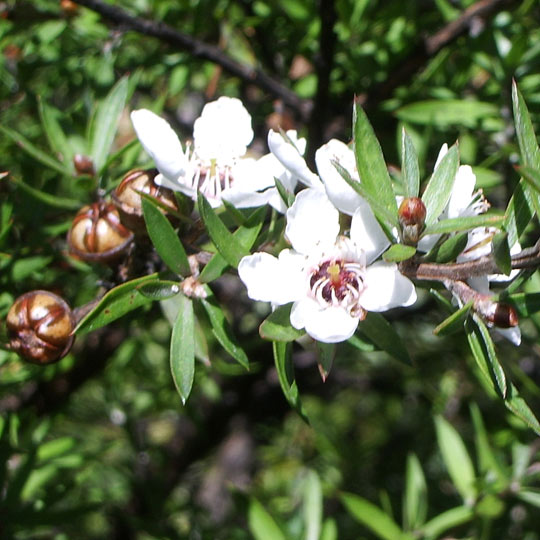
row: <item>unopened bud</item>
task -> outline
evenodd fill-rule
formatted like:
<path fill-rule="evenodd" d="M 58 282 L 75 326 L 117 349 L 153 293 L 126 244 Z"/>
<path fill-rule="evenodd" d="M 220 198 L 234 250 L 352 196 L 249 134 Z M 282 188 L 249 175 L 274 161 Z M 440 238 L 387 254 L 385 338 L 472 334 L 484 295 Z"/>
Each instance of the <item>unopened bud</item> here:
<path fill-rule="evenodd" d="M 67 239 L 70 251 L 75 255 L 86 261 L 109 262 L 114 260 L 124 254 L 133 239 L 133 233 L 122 224 L 117 210 L 113 204 L 102 201 L 83 207 L 77 214 L 68 233 Z"/>
<path fill-rule="evenodd" d="M 24 294 L 16 299 L 8 313 L 6 323 L 10 340 L 9 347 L 25 359 L 36 364 L 45 365 L 58 361 L 69 352 L 74 339 L 72 332 L 75 326 L 74 318 L 71 310 L 67 303 L 60 297 L 48 291 L 36 290 Z"/>
<path fill-rule="evenodd" d="M 417 197 L 408 197 L 403 200 L 398 211 L 398 219 L 401 226 L 401 235 L 404 243 L 410 245 L 416 245 L 424 228 L 426 213 L 426 208 L 422 200 Z"/>
<path fill-rule="evenodd" d="M 516 311 L 513 307 L 508 304 L 497 302 L 495 305 L 491 315 L 488 319 L 493 325 L 499 328 L 509 328 L 517 326 L 519 322 L 518 316 Z"/>
<path fill-rule="evenodd" d="M 77 173 L 80 175 L 88 175 L 92 176 L 95 174 L 94 165 L 92 159 L 88 156 L 80 154 L 75 154 L 73 158 L 73 163 Z"/>

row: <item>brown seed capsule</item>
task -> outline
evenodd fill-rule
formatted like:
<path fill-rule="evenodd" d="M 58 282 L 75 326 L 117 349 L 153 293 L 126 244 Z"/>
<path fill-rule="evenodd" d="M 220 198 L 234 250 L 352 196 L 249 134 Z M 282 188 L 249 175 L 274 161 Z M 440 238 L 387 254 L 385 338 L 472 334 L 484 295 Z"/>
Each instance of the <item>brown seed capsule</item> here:
<path fill-rule="evenodd" d="M 398 219 L 401 226 L 401 231 L 403 242 L 410 245 L 416 245 L 424 228 L 424 225 L 427 211 L 423 201 L 417 197 L 408 197 L 403 200 L 398 211 Z"/>
<path fill-rule="evenodd" d="M 68 304 L 60 297 L 48 291 L 36 290 L 24 294 L 16 299 L 8 313 L 6 323 L 10 339 L 10 348 L 28 361 L 37 364 L 44 365 L 56 362 L 68 353 L 72 345 L 74 338 L 71 334 L 75 326 L 73 314 Z"/>
<path fill-rule="evenodd" d="M 102 201 L 81 208 L 72 223 L 67 239 L 70 251 L 75 255 L 86 261 L 109 262 L 114 260 L 124 254 L 133 238 L 133 233 L 124 226 L 120 221 L 119 213 L 113 204 Z"/>
<path fill-rule="evenodd" d="M 75 154 L 73 158 L 73 163 L 75 168 L 78 175 L 88 175 L 92 176 L 95 174 L 94 165 L 92 159 L 88 156 L 80 154 Z"/>
<path fill-rule="evenodd" d="M 497 302 L 493 311 L 492 317 L 489 318 L 489 322 L 493 323 L 495 327 L 502 328 L 509 328 L 517 326 L 519 323 L 518 315 L 513 307 L 505 303 Z"/>
<path fill-rule="evenodd" d="M 147 170 L 135 170 L 128 173 L 123 179 L 112 195 L 112 199 L 119 212 L 122 223 L 137 234 L 146 234 L 146 229 L 143 214 L 140 192 L 147 194 L 158 200 L 159 202 L 175 211 L 178 210 L 174 194 L 171 190 L 157 185 L 154 180 L 157 174 L 157 170 L 153 169 Z"/>

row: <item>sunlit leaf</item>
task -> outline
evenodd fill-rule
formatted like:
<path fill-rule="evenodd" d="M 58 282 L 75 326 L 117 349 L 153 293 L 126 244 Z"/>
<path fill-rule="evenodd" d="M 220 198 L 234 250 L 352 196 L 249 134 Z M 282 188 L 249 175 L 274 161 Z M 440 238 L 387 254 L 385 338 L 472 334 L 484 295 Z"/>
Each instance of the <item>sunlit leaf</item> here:
<path fill-rule="evenodd" d="M 251 498 L 248 513 L 248 527 L 255 540 L 286 540 L 285 536 L 273 518 L 255 498 Z"/>
<path fill-rule="evenodd" d="M 468 317 L 473 302 L 472 300 L 456 311 L 436 327 L 432 332 L 436 335 L 443 336 L 450 335 L 456 332 L 463 330 L 463 326 Z"/>
<path fill-rule="evenodd" d="M 403 516 L 404 526 L 406 530 L 414 530 L 420 527 L 424 523 L 427 513 L 427 487 L 425 477 L 420 462 L 415 454 L 409 454 L 407 458 L 405 490 L 403 508 Z"/>
<path fill-rule="evenodd" d="M 305 540 L 319 540 L 322 525 L 323 501 L 322 487 L 319 477 L 315 471 L 309 470 L 304 484 L 303 497 L 303 511 L 305 527 Z"/>
<path fill-rule="evenodd" d="M 293 341 L 304 335 L 305 331 L 296 329 L 292 326 L 290 320 L 290 315 L 292 304 L 289 304 L 280 306 L 274 310 L 260 326 L 259 331 L 260 336 L 264 339 L 275 341 L 279 341 L 286 342 Z"/>
<path fill-rule="evenodd" d="M 420 185 L 420 175 L 419 170 L 418 157 L 412 140 L 405 129 L 404 127 L 402 130 L 402 173 L 407 197 L 418 197 Z"/>
<path fill-rule="evenodd" d="M 400 262 L 407 259 L 411 258 L 417 252 L 415 247 L 402 244 L 393 244 L 383 255 L 383 259 L 387 262 Z"/>

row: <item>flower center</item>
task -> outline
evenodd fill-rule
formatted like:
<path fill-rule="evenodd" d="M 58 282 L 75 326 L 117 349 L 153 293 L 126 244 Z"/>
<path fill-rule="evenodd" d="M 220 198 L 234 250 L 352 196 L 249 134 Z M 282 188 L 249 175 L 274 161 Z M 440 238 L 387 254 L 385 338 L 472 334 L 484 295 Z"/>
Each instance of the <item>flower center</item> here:
<path fill-rule="evenodd" d="M 365 318 L 366 312 L 359 304 L 359 299 L 365 287 L 363 277 L 365 269 L 360 263 L 354 262 L 349 262 L 338 259 L 333 259 L 322 262 L 311 274 L 309 283 L 312 295 L 321 305 L 340 306 L 346 309 L 352 317 Z"/>
<path fill-rule="evenodd" d="M 223 190 L 230 188 L 233 182 L 233 177 L 231 173 L 232 166 L 228 163 L 224 164 L 215 159 L 205 160 L 199 159 L 195 153 L 191 158 L 191 163 L 193 172 L 191 180 L 191 188 L 195 191 L 199 191 L 203 193 L 206 198 L 221 200 L 221 194 Z"/>

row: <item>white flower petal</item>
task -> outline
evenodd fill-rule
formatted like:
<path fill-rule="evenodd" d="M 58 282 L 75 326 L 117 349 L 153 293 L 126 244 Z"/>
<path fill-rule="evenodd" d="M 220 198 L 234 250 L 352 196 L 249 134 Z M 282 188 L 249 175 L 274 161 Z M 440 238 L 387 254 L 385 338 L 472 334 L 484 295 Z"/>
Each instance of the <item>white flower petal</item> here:
<path fill-rule="evenodd" d="M 289 140 L 283 137 L 280 133 L 270 130 L 268 134 L 268 145 L 272 153 L 282 164 L 286 168 L 294 175 L 300 179 L 306 186 L 315 188 L 322 189 L 322 184 L 318 176 L 313 173 L 308 167 L 299 150 L 294 144 L 293 133 L 295 137 L 296 132 L 287 132 L 287 136 Z"/>
<path fill-rule="evenodd" d="M 298 194 L 295 201 L 286 213 L 287 223 L 285 234 L 295 250 L 304 254 L 309 254 L 315 250 L 324 250 L 333 246 L 339 233 L 339 212 L 328 199 L 325 192 L 312 189 L 305 189 Z"/>
<path fill-rule="evenodd" d="M 131 112 L 131 117 L 132 123 L 137 136 L 142 145 L 145 150 L 155 162 L 157 168 L 162 175 L 172 182 L 176 181 L 180 176 L 184 174 L 187 167 L 187 157 L 184 153 L 178 137 L 167 121 L 150 111 L 145 109 L 142 109 Z"/>
<path fill-rule="evenodd" d="M 328 196 L 331 201 L 340 211 L 352 216 L 363 199 L 343 178 L 335 166 L 333 162 L 336 161 L 350 174 L 352 178 L 359 182 L 358 171 L 357 173 L 354 152 L 346 144 L 336 139 L 332 139 L 326 144 L 317 150 L 315 158 L 318 172 L 324 184 Z"/>
<path fill-rule="evenodd" d="M 199 118 L 195 121 L 193 134 L 194 144 L 194 150 L 198 157 L 204 160 L 216 159 L 225 163 L 230 163 L 235 159 L 244 155 L 249 144 L 252 140 L 254 135 L 251 125 L 251 116 L 238 98 L 220 97 L 217 101 L 211 102 L 205 105 Z"/>
<path fill-rule="evenodd" d="M 521 342 L 521 332 L 519 326 L 508 328 L 495 328 L 496 332 L 503 336 L 516 346 L 519 346 Z"/>
<path fill-rule="evenodd" d="M 340 307 L 321 307 L 318 302 L 308 297 L 294 303 L 292 308 L 290 317 L 291 323 L 295 328 L 300 329 L 304 328 L 310 336 L 319 341 L 327 343 L 334 343 L 343 341 L 349 339 L 354 333 L 358 325 L 359 319 L 348 314 L 346 310 Z"/>
<path fill-rule="evenodd" d="M 396 263 L 377 262 L 367 268 L 364 283 L 365 289 L 362 293 L 360 299 L 360 303 L 363 308 L 369 311 L 381 312 L 395 307 L 412 305 L 416 300 L 416 292 L 413 283 L 399 272 Z"/>
<path fill-rule="evenodd" d="M 434 170 L 437 169 L 437 168 L 444 157 L 448 152 L 448 145 L 445 143 L 444 143 L 441 148 L 438 155 L 434 168 Z"/>
<path fill-rule="evenodd" d="M 247 287 L 249 297 L 254 300 L 271 302 L 278 305 L 282 305 L 297 300 L 306 294 L 306 280 L 303 268 L 305 258 L 289 250 L 283 250 L 277 258 L 265 252 L 259 252 L 242 258 L 238 267 L 238 273 L 240 278 Z"/>
<path fill-rule="evenodd" d="M 473 172 L 471 167 L 467 165 L 463 165 L 459 167 L 455 180 L 450 199 L 446 208 L 445 217 L 452 218 L 461 217 L 471 204 L 473 199 L 473 194 L 476 183 L 476 177 Z"/>
<path fill-rule="evenodd" d="M 390 244 L 390 242 L 377 221 L 368 203 L 361 198 L 358 202 L 358 207 L 354 213 L 351 224 L 350 237 L 357 245 L 363 249 L 366 254 L 366 259 L 368 264 L 379 256 Z"/>

